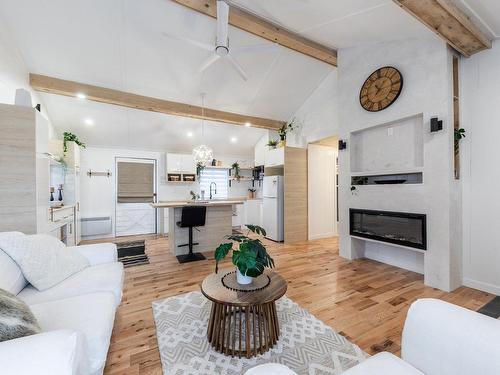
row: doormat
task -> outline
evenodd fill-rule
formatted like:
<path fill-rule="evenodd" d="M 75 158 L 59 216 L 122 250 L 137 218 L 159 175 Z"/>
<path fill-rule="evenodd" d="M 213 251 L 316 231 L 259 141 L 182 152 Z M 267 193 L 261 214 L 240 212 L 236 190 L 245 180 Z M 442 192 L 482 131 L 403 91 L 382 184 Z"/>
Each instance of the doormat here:
<path fill-rule="evenodd" d="M 139 265 L 149 264 L 149 259 L 145 252 L 145 241 L 133 241 L 127 242 L 117 243 L 118 256 L 118 260 L 124 264 L 124 267 L 138 266 Z"/>

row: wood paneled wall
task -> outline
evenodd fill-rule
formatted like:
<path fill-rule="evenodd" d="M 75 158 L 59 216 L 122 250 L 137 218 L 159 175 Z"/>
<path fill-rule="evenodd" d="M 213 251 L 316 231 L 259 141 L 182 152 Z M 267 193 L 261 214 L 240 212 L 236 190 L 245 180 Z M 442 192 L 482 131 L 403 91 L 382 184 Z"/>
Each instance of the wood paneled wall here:
<path fill-rule="evenodd" d="M 285 243 L 291 243 L 308 240 L 308 196 L 307 149 L 301 148 L 285 147 L 285 154 L 284 177 L 284 237 Z"/>

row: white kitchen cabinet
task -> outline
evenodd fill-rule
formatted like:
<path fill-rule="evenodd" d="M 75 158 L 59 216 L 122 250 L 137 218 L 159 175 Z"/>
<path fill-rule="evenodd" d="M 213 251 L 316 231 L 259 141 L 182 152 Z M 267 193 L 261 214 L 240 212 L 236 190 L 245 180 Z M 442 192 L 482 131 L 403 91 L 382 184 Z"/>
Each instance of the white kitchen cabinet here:
<path fill-rule="evenodd" d="M 196 167 L 194 159 L 192 154 L 183 154 L 182 157 L 182 172 L 187 173 L 196 173 Z"/>
<path fill-rule="evenodd" d="M 182 168 L 183 162 L 182 154 L 177 154 L 167 153 L 166 159 L 167 169 L 167 173 L 177 173 L 182 172 Z"/>
<path fill-rule="evenodd" d="M 196 167 L 193 156 L 190 154 L 183 154 L 167 153 L 166 159 L 167 169 L 167 173 L 196 173 Z"/>
<path fill-rule="evenodd" d="M 284 147 L 280 147 L 275 149 L 269 150 L 266 152 L 265 167 L 273 167 L 280 166 L 284 165 L 284 157 L 285 153 L 284 152 L 285 148 Z"/>
<path fill-rule="evenodd" d="M 261 137 L 257 143 L 254 148 L 254 155 L 255 161 L 254 159 L 255 166 L 260 166 L 265 164 L 266 154 L 268 150 L 267 141 L 268 143 L 268 136 L 266 135 Z"/>
<path fill-rule="evenodd" d="M 262 226 L 262 209 L 263 203 L 262 199 L 250 199 L 245 202 L 245 220 L 244 224 L 250 224 L 255 225 Z"/>
<path fill-rule="evenodd" d="M 240 228 L 240 227 L 246 223 L 244 223 L 245 215 L 245 206 L 242 204 L 233 205 L 233 207 L 232 226 Z"/>

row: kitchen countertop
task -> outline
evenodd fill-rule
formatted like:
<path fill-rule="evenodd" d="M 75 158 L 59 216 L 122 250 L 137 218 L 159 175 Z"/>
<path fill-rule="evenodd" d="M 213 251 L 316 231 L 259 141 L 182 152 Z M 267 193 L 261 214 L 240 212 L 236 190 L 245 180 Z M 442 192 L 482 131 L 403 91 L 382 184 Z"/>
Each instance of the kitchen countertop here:
<path fill-rule="evenodd" d="M 228 199 L 217 199 L 201 201 L 194 201 L 190 200 L 182 201 L 163 201 L 156 203 L 151 203 L 152 208 L 175 208 L 180 207 L 197 205 L 204 206 L 223 206 L 239 204 L 243 204 L 246 200 L 245 198 L 232 198 Z"/>

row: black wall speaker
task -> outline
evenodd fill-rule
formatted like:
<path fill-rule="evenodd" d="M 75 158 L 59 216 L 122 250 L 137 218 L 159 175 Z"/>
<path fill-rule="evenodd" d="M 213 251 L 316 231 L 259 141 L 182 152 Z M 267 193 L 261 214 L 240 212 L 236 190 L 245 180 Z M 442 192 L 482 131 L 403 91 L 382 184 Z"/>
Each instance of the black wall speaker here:
<path fill-rule="evenodd" d="M 439 118 L 435 117 L 430 119 L 430 131 L 433 132 L 441 131 L 443 128 L 443 121 L 437 119 Z"/>
<path fill-rule="evenodd" d="M 338 142 L 338 148 L 339 150 L 343 150 L 347 148 L 347 142 L 345 140 L 341 140 L 341 138 Z"/>

